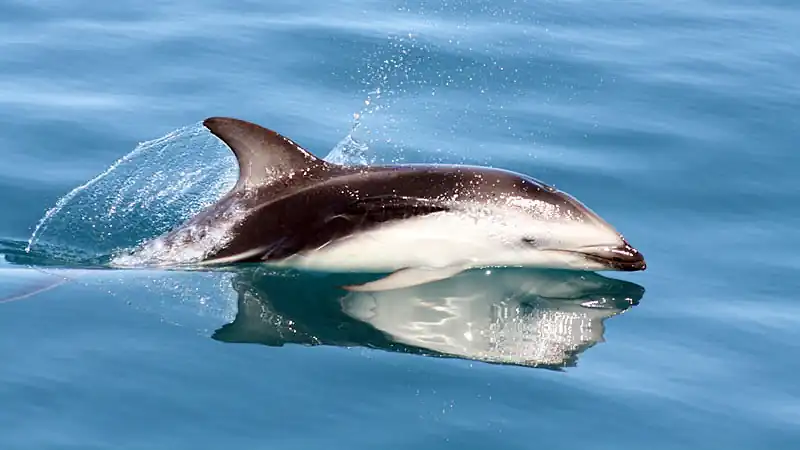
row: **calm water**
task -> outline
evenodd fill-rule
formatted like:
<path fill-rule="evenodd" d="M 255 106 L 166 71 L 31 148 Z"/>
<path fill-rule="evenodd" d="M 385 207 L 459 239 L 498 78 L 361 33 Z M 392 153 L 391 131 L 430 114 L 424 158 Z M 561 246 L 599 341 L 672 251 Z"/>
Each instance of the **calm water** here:
<path fill-rule="evenodd" d="M 151 1 L 0 1 L 0 252 L 0 449 L 102 449 L 335 448 L 796 449 L 800 444 L 800 256 L 800 208 L 797 171 L 800 167 L 799 9 L 792 1 L 544 1 L 360 2 Z M 575 195 L 619 228 L 648 257 L 648 271 L 630 274 L 508 270 L 466 273 L 443 283 L 375 296 L 344 296 L 336 287 L 353 277 L 276 274 L 253 268 L 224 273 L 89 270 L 91 258 L 170 228 L 224 191 L 235 167 L 231 156 L 196 125 L 212 115 L 233 115 L 279 130 L 323 157 L 353 161 L 432 161 L 488 164 L 527 173 Z M 36 225 L 56 203 L 28 252 L 24 251 Z M 84 188 L 70 193 L 128 154 L 128 158 Z"/>

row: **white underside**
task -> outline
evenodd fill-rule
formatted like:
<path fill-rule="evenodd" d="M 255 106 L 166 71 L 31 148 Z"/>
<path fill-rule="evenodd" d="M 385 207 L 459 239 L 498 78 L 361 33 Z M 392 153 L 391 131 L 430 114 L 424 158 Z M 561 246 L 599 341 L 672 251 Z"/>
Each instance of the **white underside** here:
<path fill-rule="evenodd" d="M 604 269 L 603 265 L 576 254 L 563 251 L 589 245 L 618 245 L 618 236 L 593 225 L 576 222 L 537 221 L 521 214 L 473 215 L 463 213 L 443 212 L 389 223 L 328 244 L 319 249 L 298 254 L 276 263 L 276 265 L 324 271 L 339 271 L 386 272 L 411 267 L 441 268 L 458 266 L 464 268 L 495 266 L 540 266 L 589 270 Z M 536 238 L 543 249 L 536 249 L 520 241 L 526 236 Z"/>

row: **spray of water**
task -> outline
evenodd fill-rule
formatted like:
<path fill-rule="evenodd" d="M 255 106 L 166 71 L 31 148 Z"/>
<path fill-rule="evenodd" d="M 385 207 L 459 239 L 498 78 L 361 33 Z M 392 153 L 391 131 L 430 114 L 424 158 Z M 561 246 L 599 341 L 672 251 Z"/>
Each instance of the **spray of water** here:
<path fill-rule="evenodd" d="M 390 159 L 395 163 L 403 159 L 403 151 L 401 143 L 393 129 L 397 119 L 392 115 L 392 110 L 412 87 L 423 84 L 422 75 L 417 69 L 419 64 L 424 61 L 425 47 L 418 44 L 413 34 L 388 37 L 387 46 L 368 56 L 365 67 L 357 69 L 353 76 L 363 86 L 365 97 L 359 111 L 353 113 L 353 121 L 350 131 L 330 152 L 324 159 L 337 164 L 363 165 L 372 164 L 379 160 L 379 154 L 384 150 L 393 150 L 395 154 Z"/>
<path fill-rule="evenodd" d="M 120 248 L 133 247 L 149 237 L 163 233 L 216 200 L 234 185 L 238 171 L 233 154 L 198 123 L 174 131 L 160 138 L 139 144 L 134 150 L 117 161 L 101 174 L 71 191 L 50 208 L 36 226 L 25 250 L 28 254 L 35 253 L 42 257 L 77 264 L 92 262 L 97 263 L 99 258 L 107 258 Z"/>

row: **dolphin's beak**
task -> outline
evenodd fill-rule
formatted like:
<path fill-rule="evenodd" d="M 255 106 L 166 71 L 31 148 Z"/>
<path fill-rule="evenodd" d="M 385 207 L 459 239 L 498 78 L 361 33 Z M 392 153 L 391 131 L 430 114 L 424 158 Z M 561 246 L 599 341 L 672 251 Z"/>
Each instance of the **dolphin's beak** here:
<path fill-rule="evenodd" d="M 639 251 L 623 240 L 623 244 L 615 247 L 606 246 L 586 247 L 576 251 L 584 256 L 588 259 L 605 264 L 612 270 L 625 271 L 642 271 L 646 269 L 646 263 L 644 257 Z"/>

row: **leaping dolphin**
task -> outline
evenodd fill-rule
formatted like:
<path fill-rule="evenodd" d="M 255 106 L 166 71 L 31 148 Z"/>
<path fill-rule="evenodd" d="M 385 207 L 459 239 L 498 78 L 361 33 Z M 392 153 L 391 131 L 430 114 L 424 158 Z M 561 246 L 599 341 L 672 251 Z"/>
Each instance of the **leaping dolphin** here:
<path fill-rule="evenodd" d="M 278 266 L 321 271 L 349 271 L 390 273 L 381 279 L 345 288 L 359 292 L 400 288 L 448 278 L 469 268 L 505 266 L 564 268 L 582 270 L 640 271 L 647 267 L 643 256 L 613 227 L 572 196 L 527 176 L 496 168 L 455 165 L 415 165 L 344 166 L 321 160 L 288 138 L 256 124 L 232 118 L 211 117 L 202 124 L 233 151 L 238 162 L 239 176 L 236 185 L 221 199 L 169 233 L 145 243 L 132 255 L 137 258 L 172 263 L 178 261 L 204 265 L 222 265 L 245 262 L 260 262 Z"/>

